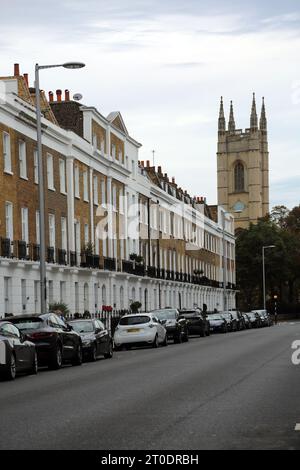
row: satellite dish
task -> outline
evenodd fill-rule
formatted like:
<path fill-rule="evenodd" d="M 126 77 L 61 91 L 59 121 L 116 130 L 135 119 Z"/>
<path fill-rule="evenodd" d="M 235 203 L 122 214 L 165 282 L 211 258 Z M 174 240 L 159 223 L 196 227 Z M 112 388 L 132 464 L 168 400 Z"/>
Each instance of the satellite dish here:
<path fill-rule="evenodd" d="M 77 93 L 73 95 L 73 99 L 76 101 L 78 101 L 82 100 L 83 96 L 79 93 Z"/>

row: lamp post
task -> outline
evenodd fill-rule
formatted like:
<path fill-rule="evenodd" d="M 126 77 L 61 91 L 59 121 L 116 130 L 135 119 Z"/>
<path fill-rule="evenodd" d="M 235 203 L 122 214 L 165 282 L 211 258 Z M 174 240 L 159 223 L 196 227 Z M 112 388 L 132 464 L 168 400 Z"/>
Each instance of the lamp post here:
<path fill-rule="evenodd" d="M 224 311 L 228 310 L 227 309 L 227 293 L 226 289 L 227 285 L 227 255 L 225 234 L 226 224 L 225 226 L 226 219 L 226 215 L 229 215 L 238 214 L 242 213 L 242 209 L 237 208 L 233 210 L 233 212 L 234 213 L 223 210 L 222 213 L 222 223 L 223 245 L 223 303 Z"/>
<path fill-rule="evenodd" d="M 275 248 L 275 245 L 269 245 L 267 246 L 263 246 L 262 249 L 262 255 L 263 281 L 263 307 L 265 311 L 266 309 L 266 284 L 265 265 L 265 250 Z"/>
<path fill-rule="evenodd" d="M 43 65 L 35 64 L 35 93 L 36 107 L 37 129 L 37 151 L 38 167 L 39 189 L 39 224 L 40 246 L 40 285 L 41 313 L 46 313 L 47 305 L 46 271 L 46 257 L 45 234 L 45 215 L 44 192 L 44 173 L 43 169 L 42 146 L 41 114 L 40 94 L 39 77 L 39 71 L 45 69 L 61 67 L 69 69 L 78 69 L 84 67 L 85 64 L 78 62 L 67 62 L 67 63 L 55 65 Z"/>

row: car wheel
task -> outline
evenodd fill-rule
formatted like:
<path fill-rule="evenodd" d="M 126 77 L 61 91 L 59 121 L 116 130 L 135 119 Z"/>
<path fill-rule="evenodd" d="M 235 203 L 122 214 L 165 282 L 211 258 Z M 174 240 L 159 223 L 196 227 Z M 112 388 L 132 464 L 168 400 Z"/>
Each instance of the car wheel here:
<path fill-rule="evenodd" d="M 49 365 L 49 368 L 55 370 L 60 369 L 62 366 L 62 349 L 60 345 L 58 345 L 57 344 L 56 349 L 53 354 L 53 357 Z"/>
<path fill-rule="evenodd" d="M 187 342 L 189 341 L 189 336 L 188 331 L 185 331 L 184 337 L 184 341 Z"/>
<path fill-rule="evenodd" d="M 82 353 L 82 347 L 80 343 L 77 348 L 75 357 L 72 362 L 73 367 L 74 366 L 78 366 L 82 365 L 83 354 Z"/>
<path fill-rule="evenodd" d="M 206 336 L 210 336 L 210 329 L 207 329 L 206 334 Z"/>
<path fill-rule="evenodd" d="M 36 375 L 38 372 L 38 362 L 37 353 L 35 352 L 33 360 L 32 366 L 29 372 L 30 375 Z"/>
<path fill-rule="evenodd" d="M 109 359 L 113 357 L 113 346 L 111 342 L 109 344 L 109 348 L 107 353 L 104 354 L 104 358 L 107 359 Z"/>
<path fill-rule="evenodd" d="M 14 380 L 16 377 L 16 363 L 14 354 L 11 353 L 11 355 L 9 359 L 9 365 L 7 369 L 3 375 L 6 380 Z"/>
<path fill-rule="evenodd" d="M 95 362 L 97 359 L 97 346 L 94 344 L 92 347 L 90 354 L 90 360 L 91 362 Z"/>
<path fill-rule="evenodd" d="M 154 348 L 158 348 L 159 345 L 158 340 L 158 336 L 156 335 L 153 341 L 152 346 Z"/>
<path fill-rule="evenodd" d="M 206 331 L 202 330 L 200 332 L 200 337 L 205 337 L 205 332 Z"/>
<path fill-rule="evenodd" d="M 162 344 L 162 346 L 166 347 L 167 345 L 168 347 L 168 338 L 166 333 L 164 341 Z"/>

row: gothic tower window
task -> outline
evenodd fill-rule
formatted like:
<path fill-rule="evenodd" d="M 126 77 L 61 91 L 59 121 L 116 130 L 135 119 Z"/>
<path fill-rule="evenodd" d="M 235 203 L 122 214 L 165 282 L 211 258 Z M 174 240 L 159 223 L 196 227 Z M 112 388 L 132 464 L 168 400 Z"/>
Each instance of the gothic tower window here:
<path fill-rule="evenodd" d="M 242 163 L 238 162 L 235 166 L 234 171 L 234 188 L 235 192 L 240 192 L 245 190 L 245 171 L 244 166 Z"/>

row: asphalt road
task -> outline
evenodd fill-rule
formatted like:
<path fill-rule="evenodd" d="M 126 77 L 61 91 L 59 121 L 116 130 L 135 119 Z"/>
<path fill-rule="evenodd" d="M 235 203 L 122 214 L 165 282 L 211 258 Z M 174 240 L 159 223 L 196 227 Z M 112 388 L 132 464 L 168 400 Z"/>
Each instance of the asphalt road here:
<path fill-rule="evenodd" d="M 178 345 L 170 344 L 167 348 L 134 350 L 115 353 L 113 360 L 101 360 L 78 367 L 66 367 L 58 371 L 42 371 L 36 376 L 18 378 L 13 382 L 0 382 L 0 449 L 94 449 L 98 450 L 129 449 L 161 450 L 242 449 L 300 449 L 300 432 L 295 431 L 296 424 L 300 422 L 300 366 L 294 366 L 291 361 L 291 345 L 294 340 L 300 340 L 300 322 L 224 335 L 215 335 L 208 338 L 192 338 L 189 343 Z"/>

